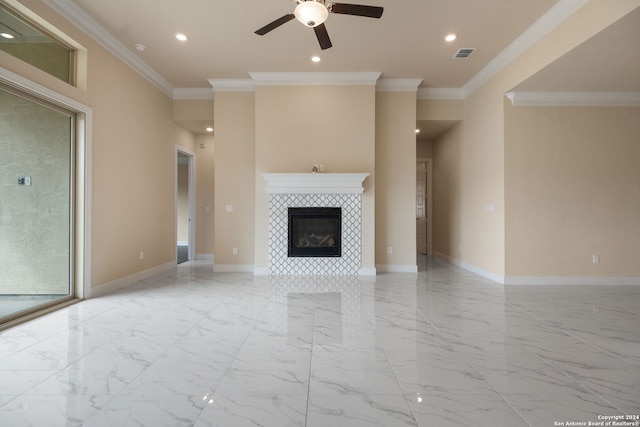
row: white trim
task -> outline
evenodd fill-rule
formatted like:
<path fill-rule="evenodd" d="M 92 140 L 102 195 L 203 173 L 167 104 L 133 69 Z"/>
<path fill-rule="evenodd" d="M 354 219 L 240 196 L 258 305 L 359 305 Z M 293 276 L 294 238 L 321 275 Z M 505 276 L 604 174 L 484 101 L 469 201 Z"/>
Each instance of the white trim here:
<path fill-rule="evenodd" d="M 362 194 L 364 190 L 362 183 L 371 174 L 367 173 L 261 173 L 266 182 L 266 192 L 269 194 Z"/>
<path fill-rule="evenodd" d="M 175 260 L 167 263 L 153 267 L 149 269 L 138 272 L 128 276 L 122 277 L 95 287 L 91 290 L 93 291 L 92 297 L 98 297 L 130 285 L 153 276 L 166 272 L 176 267 Z"/>
<path fill-rule="evenodd" d="M 381 92 L 417 92 L 419 86 L 424 79 L 378 79 L 376 86 L 376 91 Z"/>
<path fill-rule="evenodd" d="M 504 284 L 505 278 L 504 276 L 497 274 L 492 272 L 464 262 L 462 261 L 444 254 L 434 251 L 434 256 L 454 265 L 464 269 L 485 278 L 490 280 L 499 284 Z"/>
<path fill-rule="evenodd" d="M 250 75 L 257 86 L 307 85 L 375 85 L 382 72 L 249 72 Z"/>
<path fill-rule="evenodd" d="M 518 57 L 569 17 L 590 0 L 560 0 L 533 24 L 496 56 L 481 70 L 472 77 L 463 87 L 464 97 L 467 97 L 514 61 Z"/>
<path fill-rule="evenodd" d="M 177 246 L 188 246 L 189 241 L 177 241 Z"/>
<path fill-rule="evenodd" d="M 270 275 L 270 271 L 269 267 L 255 267 L 253 272 L 254 274 L 254 276 L 268 276 Z"/>
<path fill-rule="evenodd" d="M 377 275 L 377 271 L 375 267 L 369 267 L 365 268 L 360 268 L 358 274 L 360 276 L 375 276 Z"/>
<path fill-rule="evenodd" d="M 206 87 L 204 88 L 175 88 L 173 92 L 173 100 L 214 100 L 214 92 L 211 87 Z"/>
<path fill-rule="evenodd" d="M 377 271 L 380 273 L 417 273 L 418 269 L 417 265 L 376 265 Z"/>
<path fill-rule="evenodd" d="M 214 272 L 225 273 L 250 273 L 254 272 L 254 265 L 249 265 L 231 264 L 233 265 L 225 264 L 214 264 L 213 269 Z"/>
<path fill-rule="evenodd" d="M 464 100 L 464 92 L 462 88 L 441 88 L 430 87 L 426 88 L 418 88 L 417 95 L 417 99 L 421 99 L 426 100 L 430 99 L 441 100 Z"/>
<path fill-rule="evenodd" d="M 75 259 L 76 265 L 77 280 L 75 292 L 78 298 L 90 298 L 92 294 L 92 147 L 93 121 L 93 109 L 82 103 L 58 93 L 46 87 L 29 80 L 4 68 L 0 67 L 0 80 L 29 93 L 84 116 L 77 121 L 76 144 L 76 229 L 74 233 L 76 239 L 77 249 L 82 255 L 82 259 Z"/>
<path fill-rule="evenodd" d="M 590 0 L 560 0 L 541 17 L 477 73 L 461 88 L 424 88 L 418 90 L 418 99 L 463 99 L 485 83 L 508 65 L 522 53 L 565 20 Z M 175 88 L 163 77 L 126 47 L 71 0 L 42 0 L 50 7 L 166 94 L 174 99 L 211 99 L 201 88 Z M 259 85 L 375 85 L 382 72 L 287 73 L 250 72 L 252 79 Z M 209 79 L 215 91 L 254 91 L 245 82 L 252 80 L 230 80 L 228 87 L 224 79 Z"/>
<path fill-rule="evenodd" d="M 117 58 L 130 67 L 148 81 L 154 85 L 169 97 L 173 96 L 174 88 L 170 83 L 155 70 L 137 56 L 96 21 L 79 7 L 72 0 L 43 0 L 44 3 L 53 9 L 79 29 L 85 33 Z"/>
<path fill-rule="evenodd" d="M 640 277 L 617 277 L 563 276 L 505 276 L 504 285 L 591 285 L 636 285 L 640 286 Z"/>
<path fill-rule="evenodd" d="M 544 91 L 539 92 L 527 91 L 513 91 L 506 94 L 513 106 L 540 106 L 563 107 L 585 106 L 622 107 L 635 107 L 640 106 L 640 92 L 596 92 Z"/>
<path fill-rule="evenodd" d="M 247 79 L 215 79 L 211 78 L 213 79 L 208 79 L 208 81 L 212 87 L 214 92 L 251 92 L 255 91 L 255 84 L 253 80 Z"/>

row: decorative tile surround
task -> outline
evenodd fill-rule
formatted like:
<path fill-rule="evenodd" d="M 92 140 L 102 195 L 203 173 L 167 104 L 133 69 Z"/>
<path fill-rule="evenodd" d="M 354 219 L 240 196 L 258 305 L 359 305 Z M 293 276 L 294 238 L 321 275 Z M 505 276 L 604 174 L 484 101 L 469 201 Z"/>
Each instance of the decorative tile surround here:
<path fill-rule="evenodd" d="M 269 274 L 274 275 L 358 275 L 361 267 L 361 203 L 362 183 L 368 174 L 263 174 L 267 182 L 267 191 L 270 195 L 269 202 Z M 342 207 L 342 257 L 287 257 L 288 207 Z"/>

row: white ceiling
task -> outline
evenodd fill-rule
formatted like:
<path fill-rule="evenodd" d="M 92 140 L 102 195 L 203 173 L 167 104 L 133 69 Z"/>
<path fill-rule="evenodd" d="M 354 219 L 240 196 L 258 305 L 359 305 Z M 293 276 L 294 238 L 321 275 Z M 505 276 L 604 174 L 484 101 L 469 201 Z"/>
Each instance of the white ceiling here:
<path fill-rule="evenodd" d="M 421 79 L 420 90 L 446 90 L 448 94 L 469 86 L 498 60 L 516 56 L 512 42 L 538 38 L 586 0 L 346 0 L 352 3 L 385 7 L 382 19 L 331 14 L 325 24 L 333 44 L 332 48 L 321 51 L 312 30 L 294 19 L 264 36 L 255 35 L 254 31 L 279 17 L 293 12 L 296 2 L 291 0 L 44 0 L 109 47 L 117 52 L 167 91 L 210 90 L 209 79 L 250 79 L 249 72 L 381 72 L 383 79 Z M 627 17 L 544 69 L 516 89 L 521 90 L 637 90 L 640 86 L 640 51 L 636 48 L 640 35 L 640 8 Z M 455 122 L 420 122 L 419 139 L 432 139 L 453 126 Z M 459 48 L 477 48 L 469 59 L 453 59 Z M 442 37 L 451 32 L 458 33 L 458 39 L 452 43 L 445 42 Z M 185 33 L 190 39 L 183 43 L 174 39 L 177 32 Z M 194 122 L 190 129 L 199 130 L 205 123 Z M 314 55 L 322 56 L 321 62 L 314 63 L 309 59 Z M 135 49 L 136 43 L 147 47 L 142 53 Z M 626 50 L 628 57 L 619 56 Z"/>
<path fill-rule="evenodd" d="M 162 76 L 175 88 L 208 87 L 207 79 L 248 79 L 250 72 L 361 71 L 381 71 L 383 78 L 423 79 L 422 87 L 460 88 L 559 0 L 347 0 L 352 3 L 385 7 L 382 19 L 331 14 L 325 24 L 333 44 L 332 48 L 321 51 L 313 31 L 294 19 L 264 36 L 257 36 L 253 31 L 294 10 L 296 3 L 291 0 L 191 0 L 180 1 L 162 0 L 63 0 L 56 3 L 77 5 L 126 47 Z M 478 48 L 467 60 L 452 59 L 458 48 Z M 459 33 L 459 39 L 447 44 L 442 38 L 449 32 Z M 179 31 L 190 37 L 186 43 L 180 43 L 173 37 Z M 310 57 L 318 53 L 323 60 L 319 63 L 311 63 Z M 141 54 L 134 47 L 138 43 L 147 47 Z"/>

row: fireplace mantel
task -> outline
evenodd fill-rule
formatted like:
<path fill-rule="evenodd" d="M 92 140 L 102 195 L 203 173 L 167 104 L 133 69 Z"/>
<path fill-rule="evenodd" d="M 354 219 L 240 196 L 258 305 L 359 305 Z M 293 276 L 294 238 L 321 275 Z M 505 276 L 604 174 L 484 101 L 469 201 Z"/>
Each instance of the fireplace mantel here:
<path fill-rule="evenodd" d="M 370 173 L 261 173 L 266 182 L 266 192 L 269 194 L 362 194 L 364 190 L 363 183 Z"/>

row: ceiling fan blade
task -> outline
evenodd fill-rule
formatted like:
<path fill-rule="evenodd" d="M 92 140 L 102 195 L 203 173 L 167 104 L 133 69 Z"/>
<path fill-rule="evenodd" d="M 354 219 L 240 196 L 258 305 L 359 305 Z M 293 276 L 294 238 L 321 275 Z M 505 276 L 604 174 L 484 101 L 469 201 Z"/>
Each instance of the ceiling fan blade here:
<path fill-rule="evenodd" d="M 321 48 L 321 51 L 332 47 L 332 44 L 325 26 L 324 23 L 314 27 L 315 33 Z"/>
<path fill-rule="evenodd" d="M 383 13 L 383 7 L 372 6 L 340 3 L 334 3 L 330 5 L 329 10 L 334 13 L 352 15 L 373 18 L 380 18 Z"/>
<path fill-rule="evenodd" d="M 282 25 L 286 23 L 295 18 L 295 14 L 288 14 L 279 18 L 259 29 L 255 33 L 259 35 L 264 35 Z"/>

